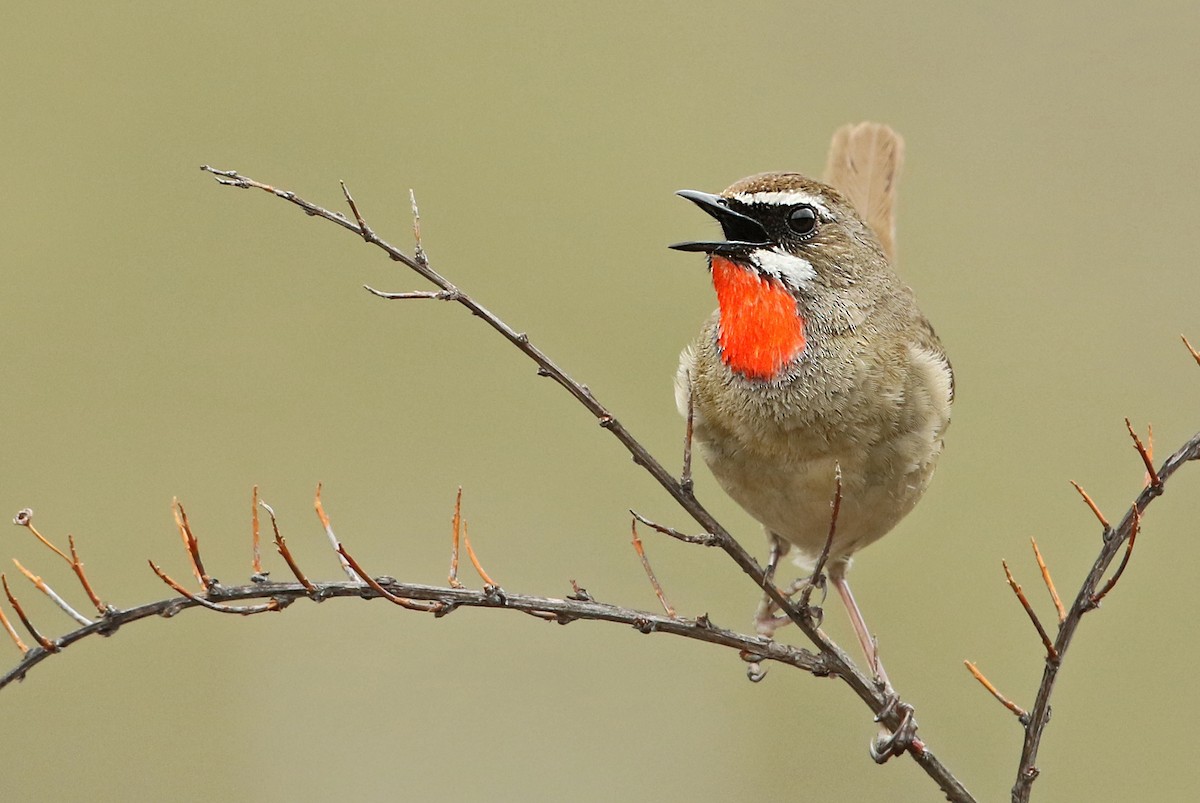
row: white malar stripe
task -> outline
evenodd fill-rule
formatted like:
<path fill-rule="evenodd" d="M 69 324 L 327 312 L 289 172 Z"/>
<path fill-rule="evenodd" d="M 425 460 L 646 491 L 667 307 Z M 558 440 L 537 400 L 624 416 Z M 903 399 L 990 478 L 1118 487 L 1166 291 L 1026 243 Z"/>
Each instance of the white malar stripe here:
<path fill-rule="evenodd" d="M 759 248 L 750 252 L 749 256 L 751 261 L 763 272 L 778 278 L 798 289 L 807 286 L 817 275 L 811 263 L 800 257 L 773 249 Z"/>
<path fill-rule="evenodd" d="M 807 192 L 796 190 L 780 191 L 749 193 L 737 193 L 732 196 L 733 199 L 745 204 L 766 204 L 782 206 L 791 206 L 801 204 L 806 204 L 812 206 L 818 210 L 824 218 L 832 220 L 832 216 L 824 202 L 820 197 Z"/>

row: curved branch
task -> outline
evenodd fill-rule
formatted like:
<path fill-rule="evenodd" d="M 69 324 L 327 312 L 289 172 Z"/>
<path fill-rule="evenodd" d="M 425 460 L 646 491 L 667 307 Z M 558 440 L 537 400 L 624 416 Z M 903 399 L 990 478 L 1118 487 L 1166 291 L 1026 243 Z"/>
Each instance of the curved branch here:
<path fill-rule="evenodd" d="M 344 581 L 312 584 L 266 582 L 234 587 L 214 585 L 204 594 L 169 598 L 126 609 L 110 608 L 103 618 L 51 641 L 52 650 L 42 646 L 31 647 L 15 667 L 0 677 L 0 689 L 23 678 L 34 666 L 78 641 L 96 634 L 109 636 L 126 624 L 154 616 L 169 618 L 188 608 L 217 606 L 231 612 L 253 612 L 249 609 L 225 608 L 225 603 L 259 599 L 267 600 L 257 611 L 282 610 L 299 599 L 357 598 L 367 600 L 390 596 L 439 603 L 434 615 L 444 615 L 462 606 L 546 613 L 562 625 L 578 620 L 613 622 L 630 626 L 642 633 L 665 633 L 729 648 L 820 675 L 831 674 L 821 656 L 755 635 L 743 634 L 715 626 L 705 617 L 694 619 L 672 618 L 586 599 L 562 599 L 509 593 L 498 590 L 484 591 L 396 582 L 387 578 L 376 578 L 378 590 L 368 585 Z"/>

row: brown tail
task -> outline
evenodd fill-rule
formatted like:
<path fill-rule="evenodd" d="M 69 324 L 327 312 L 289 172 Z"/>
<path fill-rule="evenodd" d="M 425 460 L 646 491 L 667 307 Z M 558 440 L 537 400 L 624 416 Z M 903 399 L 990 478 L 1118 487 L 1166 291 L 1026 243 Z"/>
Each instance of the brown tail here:
<path fill-rule="evenodd" d="M 889 127 L 878 123 L 845 124 L 834 133 L 829 151 L 824 180 L 848 198 L 877 236 L 890 262 L 895 263 L 895 222 L 896 188 L 904 154 L 904 140 Z"/>

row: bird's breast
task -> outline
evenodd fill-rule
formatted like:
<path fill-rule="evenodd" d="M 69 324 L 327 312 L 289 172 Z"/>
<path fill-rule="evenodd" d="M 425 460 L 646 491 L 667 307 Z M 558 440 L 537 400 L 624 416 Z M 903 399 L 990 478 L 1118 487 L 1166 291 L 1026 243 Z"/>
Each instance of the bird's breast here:
<path fill-rule="evenodd" d="M 722 362 L 731 370 L 747 378 L 765 380 L 775 378 L 806 348 L 805 320 L 792 293 L 777 279 L 765 277 L 750 269 L 715 254 L 711 260 L 712 278 L 720 309 L 718 340 Z"/>

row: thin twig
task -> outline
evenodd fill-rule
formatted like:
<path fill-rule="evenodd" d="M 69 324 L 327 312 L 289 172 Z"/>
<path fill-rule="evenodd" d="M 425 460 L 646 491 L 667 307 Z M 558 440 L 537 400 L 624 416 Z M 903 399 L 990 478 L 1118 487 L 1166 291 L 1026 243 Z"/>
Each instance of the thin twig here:
<path fill-rule="evenodd" d="M 23 566 L 15 557 L 13 562 L 22 574 L 72 619 L 82 625 L 91 625 L 93 621 L 84 616 L 75 609 L 39 576 L 34 574 Z"/>
<path fill-rule="evenodd" d="M 2 609 L 0 609 L 0 623 L 6 631 L 23 656 L 29 652 L 30 648 L 21 640 Z"/>
<path fill-rule="evenodd" d="M 457 493 L 452 521 L 452 550 L 448 580 L 450 586 L 456 588 L 464 588 L 463 584 L 458 579 L 459 553 L 460 546 L 462 486 L 459 485 Z"/>
<path fill-rule="evenodd" d="M 89 599 L 101 615 L 105 615 L 108 611 L 108 606 L 102 602 L 92 587 L 84 570 L 84 565 L 77 552 L 73 536 L 69 534 L 68 540 L 72 563 L 72 568 Z"/>
<path fill-rule="evenodd" d="M 500 588 L 499 584 L 494 581 L 483 568 L 471 544 L 465 520 L 462 525 L 463 529 L 462 536 L 463 545 L 470 561 L 484 583 L 485 587 Z"/>
<path fill-rule="evenodd" d="M 274 542 L 279 553 L 283 557 L 289 568 L 298 581 L 310 592 L 316 592 L 316 587 L 304 574 L 292 556 L 279 529 L 274 509 L 264 501 L 260 500 L 259 505 L 268 512 L 274 533 Z"/>
<path fill-rule="evenodd" d="M 253 606 L 228 606 L 214 603 L 192 593 L 168 575 L 156 564 L 152 560 L 148 560 L 148 564 L 157 576 L 172 589 L 195 604 L 216 612 L 246 616 L 272 611 L 280 610 L 282 606 L 273 598 L 263 605 Z"/>
<path fill-rule="evenodd" d="M 1117 584 L 1124 572 L 1131 556 L 1141 524 L 1141 515 L 1134 507 L 1134 518 L 1133 525 L 1126 543 L 1123 556 L 1116 570 L 1100 591 L 1090 597 L 1089 603 L 1091 608 L 1099 607 L 1100 603 Z"/>
<path fill-rule="evenodd" d="M 1020 586 L 1015 580 L 1008 566 L 1007 562 L 1002 560 L 1002 563 L 1008 584 L 1011 588 L 1023 607 L 1037 631 L 1047 652 L 1047 661 L 1058 662 L 1058 655 L 1053 642 L 1048 635 L 1040 620 Z"/>
<path fill-rule="evenodd" d="M 1075 488 L 1101 524 L 1105 535 L 1111 530 L 1111 526 L 1089 494 L 1077 483 L 1073 480 L 1069 483 Z"/>
<path fill-rule="evenodd" d="M 13 524 L 27 528 L 43 545 L 51 550 L 69 564 L 71 563 L 71 559 L 62 551 L 41 534 L 32 523 L 33 512 L 32 508 L 22 508 L 14 517 Z"/>
<path fill-rule="evenodd" d="M 54 642 L 42 636 L 32 623 L 25 613 L 17 598 L 12 593 L 5 575 L 0 572 L 0 582 L 11 605 L 31 637 L 47 652 L 57 652 L 59 648 Z"/>
<path fill-rule="evenodd" d="M 393 300 L 418 299 L 424 299 L 446 301 L 455 300 L 454 295 L 447 291 L 421 291 L 399 292 L 389 292 L 381 291 L 369 285 L 362 285 L 369 292 L 381 298 Z"/>
<path fill-rule="evenodd" d="M 392 594 L 385 589 L 361 567 L 359 563 L 348 553 L 343 544 L 338 544 L 336 550 L 341 558 L 361 580 L 366 585 L 377 593 L 383 598 L 397 605 L 407 609 L 428 612 L 440 611 L 444 606 L 439 602 L 419 602 Z"/>
<path fill-rule="evenodd" d="M 339 181 L 345 198 L 358 224 L 361 235 L 368 244 L 373 241 L 375 237 L 374 233 L 366 223 L 357 206 L 345 182 Z"/>
<path fill-rule="evenodd" d="M 1028 712 L 1002 694 L 982 673 L 975 664 L 965 659 L 964 664 L 968 670 L 983 687 L 999 702 L 1007 709 L 1015 715 L 1024 723 L 1028 718 Z"/>
<path fill-rule="evenodd" d="M 661 586 L 654 573 L 648 558 L 645 553 L 644 546 L 638 534 L 636 527 L 637 522 L 636 518 L 631 520 L 632 543 L 639 557 L 648 579 L 667 616 L 671 618 L 676 618 L 676 611 L 667 599 Z"/>
<path fill-rule="evenodd" d="M 261 578 L 266 576 L 261 562 L 259 506 L 259 488 L 255 483 L 252 494 L 252 576 Z"/>
<path fill-rule="evenodd" d="M 1153 464 L 1152 455 L 1132 427 L 1129 417 L 1124 419 L 1127 427 L 1128 432 L 1134 443 L 1135 450 L 1137 451 L 1145 467 L 1148 478 L 1147 485 L 1152 488 L 1161 490 L 1162 482 Z"/>
<path fill-rule="evenodd" d="M 683 464 L 680 481 L 681 488 L 686 492 L 691 493 L 694 487 L 692 472 L 692 462 L 694 431 L 695 399 L 695 392 L 690 369 L 686 369 L 685 378 L 687 383 L 688 397 L 683 458 Z"/>
<path fill-rule="evenodd" d="M 828 559 L 835 536 L 843 496 L 842 479 L 842 472 L 839 464 L 835 462 L 835 488 L 831 503 L 831 510 L 830 523 L 827 537 L 809 580 L 801 591 L 799 605 L 802 610 L 808 610 L 811 596 L 815 587 L 822 584 L 824 579 L 823 572 Z M 876 667 L 876 674 L 879 674 Z"/>
<path fill-rule="evenodd" d="M 321 498 L 322 483 L 318 483 L 315 494 L 314 508 L 332 548 L 338 556 L 339 562 L 348 579 L 353 582 L 357 582 L 360 578 L 354 571 L 340 550 L 341 545 L 332 528 L 330 519 L 324 510 Z"/>
<path fill-rule="evenodd" d="M 411 209 L 413 221 L 412 226 L 414 241 L 414 257 L 418 263 L 428 266 L 428 258 L 423 246 L 421 228 L 421 220 L 414 190 L 411 187 L 409 192 L 410 196 Z"/>
<path fill-rule="evenodd" d="M 1198 365 L 1200 365 L 1200 353 L 1193 347 L 1185 336 L 1181 335 L 1181 338 L 1186 348 Z"/>
<path fill-rule="evenodd" d="M 1066 617 L 1066 612 L 1053 582 L 1049 569 L 1043 558 L 1035 538 L 1030 538 L 1035 557 L 1042 574 L 1043 579 L 1057 611 L 1058 619 L 1060 625 Z"/>
<path fill-rule="evenodd" d="M 715 546 L 720 546 L 720 538 L 710 533 L 698 535 L 688 535 L 672 528 L 661 525 L 647 518 L 636 511 L 630 509 L 630 513 L 638 521 L 660 533 L 685 543 L 710 547 Z"/>
<path fill-rule="evenodd" d="M 194 575 L 203 588 L 207 589 L 213 585 L 213 581 L 204 568 L 198 546 L 198 541 L 191 530 L 186 513 L 181 502 L 177 498 L 173 500 L 172 507 L 176 523 L 191 563 Z"/>

